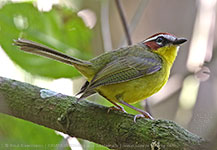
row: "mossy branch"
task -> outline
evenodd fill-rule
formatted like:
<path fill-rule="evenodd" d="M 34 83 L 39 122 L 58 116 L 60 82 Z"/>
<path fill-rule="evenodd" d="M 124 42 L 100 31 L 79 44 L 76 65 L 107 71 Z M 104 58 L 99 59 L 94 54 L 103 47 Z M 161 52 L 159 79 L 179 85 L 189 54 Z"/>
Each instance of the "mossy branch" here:
<path fill-rule="evenodd" d="M 1 77 L 0 78 L 0 113 L 3 113 L 30 121 L 43 126 L 60 131 L 72 136 L 88 140 L 108 147 L 113 149 L 124 150 L 138 149 L 147 150 L 194 150 L 202 149 L 203 144 L 206 143 L 204 139 L 198 136 L 193 134 L 171 121 L 163 120 L 156 120 L 138 119 L 136 123 L 133 120 L 133 115 L 124 113 L 117 111 L 111 111 L 107 113 L 108 108 L 100 105 L 95 104 L 85 100 L 78 103 L 76 102 L 75 97 L 72 97 L 50 91 L 25 83 Z"/>

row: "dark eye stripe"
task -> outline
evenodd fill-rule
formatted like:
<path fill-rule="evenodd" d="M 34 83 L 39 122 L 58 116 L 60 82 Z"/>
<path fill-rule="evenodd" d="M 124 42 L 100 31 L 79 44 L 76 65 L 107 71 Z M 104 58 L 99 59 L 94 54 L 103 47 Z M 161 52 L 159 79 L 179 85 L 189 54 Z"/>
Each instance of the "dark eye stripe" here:
<path fill-rule="evenodd" d="M 143 40 L 143 44 L 147 45 L 149 47 L 154 50 L 159 49 L 157 48 L 163 47 L 169 44 L 169 43 L 173 43 L 176 39 L 176 37 L 172 35 L 168 34 L 161 33 L 163 34 L 157 34 L 152 36 L 148 38 L 144 41 Z M 160 39 L 161 38 L 163 39 Z"/>
<path fill-rule="evenodd" d="M 162 43 L 165 39 L 162 37 L 158 37 L 155 41 L 158 43 Z"/>
<path fill-rule="evenodd" d="M 169 35 L 165 34 L 167 35 L 163 34 L 159 34 L 155 36 L 152 36 L 149 38 L 145 40 L 145 42 L 154 41 L 158 38 L 161 37 L 170 41 L 174 41 L 176 38 L 176 37 Z"/>
<path fill-rule="evenodd" d="M 158 46 L 162 47 L 166 45 L 171 42 L 172 41 L 170 41 L 162 36 L 158 36 L 160 37 L 157 37 L 155 41 L 157 45 L 160 45 Z"/>

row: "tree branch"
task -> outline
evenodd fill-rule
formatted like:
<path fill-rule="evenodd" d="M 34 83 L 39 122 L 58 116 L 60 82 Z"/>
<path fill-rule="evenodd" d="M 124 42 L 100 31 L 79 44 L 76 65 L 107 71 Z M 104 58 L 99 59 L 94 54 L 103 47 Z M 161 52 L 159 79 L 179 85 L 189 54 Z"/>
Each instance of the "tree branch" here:
<path fill-rule="evenodd" d="M 148 150 L 152 149 L 157 150 L 161 149 L 162 150 L 191 150 L 202 149 L 203 144 L 207 142 L 202 138 L 193 134 L 171 121 L 163 120 L 156 120 L 138 119 L 135 124 L 133 120 L 133 115 L 124 113 L 117 111 L 111 111 L 107 113 L 108 108 L 100 105 L 95 104 L 85 100 L 78 103 L 76 103 L 75 97 L 72 97 L 57 93 L 28 84 L 6 78 L 0 77 L 0 112 L 36 123 L 40 125 L 60 131 L 72 136 L 88 140 L 114 149 L 125 150 L 137 149 Z"/>
<path fill-rule="evenodd" d="M 123 25 L 125 34 L 126 36 L 128 45 L 132 45 L 132 42 L 128 26 L 126 20 L 126 18 L 124 14 L 123 8 L 121 4 L 120 0 L 115 0 L 118 11 L 120 15 L 121 21 Z"/>

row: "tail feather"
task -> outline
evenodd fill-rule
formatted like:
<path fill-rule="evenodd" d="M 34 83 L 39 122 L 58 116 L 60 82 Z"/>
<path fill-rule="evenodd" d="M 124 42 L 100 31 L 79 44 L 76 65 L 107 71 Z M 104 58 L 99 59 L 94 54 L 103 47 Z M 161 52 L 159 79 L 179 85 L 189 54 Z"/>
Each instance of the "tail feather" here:
<path fill-rule="evenodd" d="M 89 83 L 87 80 L 84 85 L 83 85 L 81 89 L 76 95 L 76 96 L 81 94 L 81 95 L 78 99 L 77 97 L 77 101 L 79 101 L 85 98 L 90 96 L 91 95 L 95 94 L 97 92 L 95 90 L 91 89 L 88 88 L 89 84 Z"/>
<path fill-rule="evenodd" d="M 78 99 L 77 97 L 77 101 L 79 101 L 92 95 L 96 93 L 96 91 L 92 90 L 88 91 L 85 91 Z"/>
<path fill-rule="evenodd" d="M 86 81 L 83 86 L 82 86 L 80 90 L 76 95 L 76 96 L 81 94 L 84 93 L 87 88 L 89 84 L 89 83 L 90 82 Z"/>
<path fill-rule="evenodd" d="M 43 56 L 53 59 L 57 60 L 58 61 L 63 62 L 70 65 L 78 65 L 87 66 L 91 65 L 91 63 L 87 61 L 81 60 L 67 55 L 52 49 L 37 43 L 35 43 L 35 42 L 23 39 L 17 39 L 19 40 L 14 40 L 14 44 L 20 47 L 20 49 L 26 52 Z"/>

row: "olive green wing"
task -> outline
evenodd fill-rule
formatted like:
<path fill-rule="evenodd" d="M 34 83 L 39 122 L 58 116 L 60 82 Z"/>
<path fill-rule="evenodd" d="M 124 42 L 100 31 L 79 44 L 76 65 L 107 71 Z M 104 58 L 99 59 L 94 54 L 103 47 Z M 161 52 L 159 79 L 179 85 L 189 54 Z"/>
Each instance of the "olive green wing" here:
<path fill-rule="evenodd" d="M 77 99 L 80 100 L 89 96 L 95 93 L 96 93 L 96 88 L 100 86 L 110 85 L 111 84 L 115 84 L 128 81 L 148 75 L 152 74 L 158 71 L 162 68 L 162 60 L 155 54 L 151 55 L 145 56 L 144 55 L 140 56 L 140 55 L 135 56 L 129 55 L 130 56 L 119 57 L 115 59 L 109 63 L 97 73 L 94 77 L 90 82 L 86 82 L 79 93 L 78 94 L 84 93 Z"/>
<path fill-rule="evenodd" d="M 131 56 L 120 57 L 109 63 L 102 69 L 97 73 L 90 83 L 88 88 L 92 89 L 101 86 L 119 83 L 129 81 L 138 78 L 148 75 L 152 74 L 158 71 L 162 68 L 162 60 L 158 56 L 152 55 L 152 57 L 142 56 L 135 56 L 129 55 Z"/>

